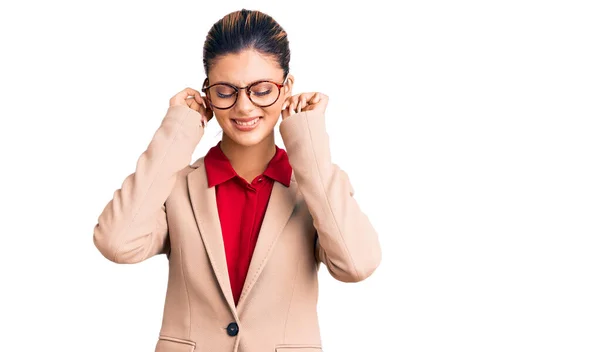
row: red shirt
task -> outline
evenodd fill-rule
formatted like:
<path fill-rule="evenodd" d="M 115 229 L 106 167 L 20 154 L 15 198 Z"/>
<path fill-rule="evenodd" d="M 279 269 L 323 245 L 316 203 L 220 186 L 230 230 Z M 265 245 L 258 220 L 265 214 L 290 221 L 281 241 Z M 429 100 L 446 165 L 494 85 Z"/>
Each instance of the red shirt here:
<path fill-rule="evenodd" d="M 221 226 L 230 282 L 235 304 L 237 305 L 244 283 L 270 196 L 275 180 L 289 188 L 292 171 L 286 151 L 276 146 L 276 153 L 267 166 L 264 172 L 249 183 L 236 173 L 229 160 L 220 148 L 220 141 L 212 148 L 207 153 L 204 159 L 209 187 L 215 186 L 217 205 Z"/>

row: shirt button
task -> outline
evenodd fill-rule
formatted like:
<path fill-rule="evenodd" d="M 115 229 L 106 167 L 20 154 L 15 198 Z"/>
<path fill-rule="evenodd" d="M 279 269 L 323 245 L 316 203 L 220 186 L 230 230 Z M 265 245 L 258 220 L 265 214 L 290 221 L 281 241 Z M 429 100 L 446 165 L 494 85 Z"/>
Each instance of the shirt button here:
<path fill-rule="evenodd" d="M 258 182 L 262 182 L 263 180 L 262 176 L 261 178 L 258 179 Z"/>
<path fill-rule="evenodd" d="M 235 336 L 238 334 L 239 330 L 237 323 L 233 322 L 227 326 L 227 332 L 229 336 Z"/>

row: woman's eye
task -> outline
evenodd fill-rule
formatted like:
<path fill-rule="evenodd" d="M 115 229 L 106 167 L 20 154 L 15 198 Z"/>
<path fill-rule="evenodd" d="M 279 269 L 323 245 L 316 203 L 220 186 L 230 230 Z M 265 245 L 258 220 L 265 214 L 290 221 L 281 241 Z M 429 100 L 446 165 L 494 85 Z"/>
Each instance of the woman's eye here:
<path fill-rule="evenodd" d="M 269 95 L 271 92 L 271 90 L 265 90 L 267 91 L 254 92 L 254 94 L 258 96 L 262 96 Z"/>
<path fill-rule="evenodd" d="M 230 98 L 234 95 L 233 94 L 229 94 L 217 93 L 217 95 L 219 98 L 228 99 L 226 98 Z"/>

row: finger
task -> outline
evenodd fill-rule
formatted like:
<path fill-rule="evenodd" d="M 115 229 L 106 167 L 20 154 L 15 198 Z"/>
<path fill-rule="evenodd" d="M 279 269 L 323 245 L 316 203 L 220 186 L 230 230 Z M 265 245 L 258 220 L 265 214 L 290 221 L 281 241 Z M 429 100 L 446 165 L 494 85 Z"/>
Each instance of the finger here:
<path fill-rule="evenodd" d="M 206 108 L 212 110 L 212 105 L 207 96 L 203 96 L 202 98 Z"/>
<path fill-rule="evenodd" d="M 184 89 L 177 95 L 179 95 L 184 99 L 185 99 L 191 96 L 193 97 L 196 96 L 200 97 L 201 96 L 200 92 L 192 88 L 188 87 Z"/>
<path fill-rule="evenodd" d="M 316 92 L 312 95 L 312 96 L 309 101 L 310 104 L 315 104 L 319 101 L 320 95 L 320 93 Z"/>
<path fill-rule="evenodd" d="M 294 95 L 287 98 L 286 104 L 286 108 L 290 108 L 289 107 L 291 104 L 294 108 L 295 107 L 294 104 L 297 104 L 297 100 L 299 96 L 299 94 L 295 95 Z"/>
<path fill-rule="evenodd" d="M 192 109 L 200 113 L 201 117 L 201 124 L 205 125 L 211 119 L 213 115 L 213 111 L 209 108 L 205 108 L 201 105 L 199 105 L 194 96 L 186 99 L 186 104 Z"/>
<path fill-rule="evenodd" d="M 213 113 L 212 106 L 210 102 L 206 96 L 201 96 L 200 98 L 201 104 L 204 110 L 206 117 L 210 120 L 211 117 L 212 119 Z"/>
<path fill-rule="evenodd" d="M 282 106 L 282 111 L 286 109 L 289 105 L 290 101 L 290 97 L 286 98 Z"/>
<path fill-rule="evenodd" d="M 281 112 L 282 119 L 286 119 L 289 115 L 289 111 L 285 109 L 284 108 Z"/>
<path fill-rule="evenodd" d="M 318 103 L 321 99 L 321 94 L 317 92 L 314 97 L 313 102 L 314 104 Z"/>
<path fill-rule="evenodd" d="M 328 97 L 324 94 L 319 92 L 315 92 L 313 96 L 312 96 L 310 100 L 312 102 L 303 110 L 306 111 L 315 110 L 319 110 L 324 111 L 327 105 L 328 101 Z"/>
<path fill-rule="evenodd" d="M 290 115 L 293 114 L 297 104 L 297 96 L 293 96 L 289 98 L 289 103 L 288 101 L 287 109 Z"/>
<path fill-rule="evenodd" d="M 196 101 L 199 105 L 202 105 L 206 110 L 207 106 L 207 105 L 205 101 L 203 95 L 202 97 L 200 93 L 196 93 L 198 94 L 194 94 L 194 97 Z"/>
<path fill-rule="evenodd" d="M 299 102 L 297 109 L 297 112 L 301 112 L 303 108 L 307 105 L 307 96 L 308 95 L 304 94 L 300 97 Z"/>
<path fill-rule="evenodd" d="M 281 116 L 282 114 L 282 119 L 286 119 L 291 113 L 290 107 L 292 102 L 292 97 L 288 97 L 284 103 L 283 107 L 282 105 L 282 109 Z"/>
<path fill-rule="evenodd" d="M 298 96 L 299 95 L 295 95 L 290 97 L 288 102 L 287 107 L 289 109 L 295 110 L 297 104 Z"/>
<path fill-rule="evenodd" d="M 302 94 L 301 94 L 296 97 L 295 102 L 294 109 L 296 113 L 299 112 L 300 107 L 302 103 Z"/>
<path fill-rule="evenodd" d="M 189 108 L 190 108 L 198 112 L 202 113 L 201 108 L 202 110 L 201 104 L 200 106 L 193 96 L 192 97 L 186 98 L 185 101 Z"/>
<path fill-rule="evenodd" d="M 192 97 L 200 96 L 200 92 L 198 92 L 198 91 L 188 87 L 179 92 L 175 95 L 173 96 L 169 102 L 170 106 L 174 105 L 187 104 L 189 107 L 190 105 L 187 100 L 187 98 L 191 96 Z"/>

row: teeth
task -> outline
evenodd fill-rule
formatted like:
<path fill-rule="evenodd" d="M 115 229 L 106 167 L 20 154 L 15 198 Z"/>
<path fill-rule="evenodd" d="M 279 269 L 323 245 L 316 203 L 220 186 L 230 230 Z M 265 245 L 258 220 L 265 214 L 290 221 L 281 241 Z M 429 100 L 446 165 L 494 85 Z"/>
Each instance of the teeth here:
<path fill-rule="evenodd" d="M 255 119 L 248 122 L 242 122 L 237 120 L 233 120 L 237 123 L 236 124 L 244 126 L 251 126 L 257 123 L 259 119 L 260 118 L 255 118 Z"/>

